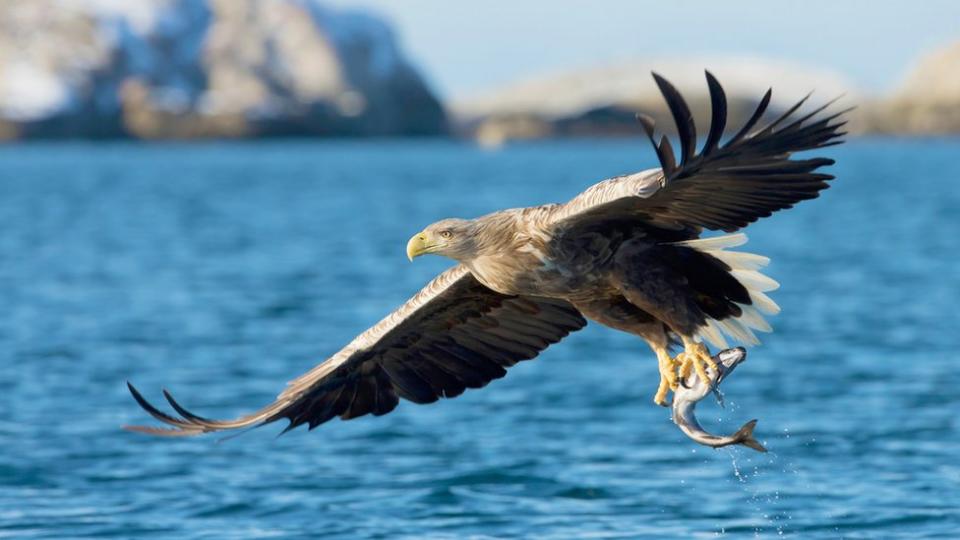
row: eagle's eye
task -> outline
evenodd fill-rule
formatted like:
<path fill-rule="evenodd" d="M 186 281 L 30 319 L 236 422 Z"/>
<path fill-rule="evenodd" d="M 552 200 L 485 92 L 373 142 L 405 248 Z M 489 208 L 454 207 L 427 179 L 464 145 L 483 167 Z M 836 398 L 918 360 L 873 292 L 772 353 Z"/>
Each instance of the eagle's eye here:
<path fill-rule="evenodd" d="M 448 239 L 453 236 L 452 232 L 449 230 L 444 230 L 439 233 L 442 239 Z"/>

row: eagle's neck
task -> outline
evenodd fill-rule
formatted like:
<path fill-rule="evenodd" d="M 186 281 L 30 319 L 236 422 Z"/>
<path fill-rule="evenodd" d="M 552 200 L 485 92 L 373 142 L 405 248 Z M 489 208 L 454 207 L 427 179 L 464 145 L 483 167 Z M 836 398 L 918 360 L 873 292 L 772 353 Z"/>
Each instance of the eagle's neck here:
<path fill-rule="evenodd" d="M 536 275 L 546 262 L 547 243 L 547 235 L 541 234 L 535 224 L 527 222 L 525 211 L 520 209 L 501 212 L 478 219 L 473 237 L 473 245 L 469 256 L 460 260 L 483 285 L 504 294 L 528 294 L 533 282 L 538 279 Z"/>
<path fill-rule="evenodd" d="M 474 257 L 485 257 L 496 256 L 508 253 L 516 248 L 516 238 L 520 225 L 516 211 L 506 210 L 476 219 L 472 236 Z"/>

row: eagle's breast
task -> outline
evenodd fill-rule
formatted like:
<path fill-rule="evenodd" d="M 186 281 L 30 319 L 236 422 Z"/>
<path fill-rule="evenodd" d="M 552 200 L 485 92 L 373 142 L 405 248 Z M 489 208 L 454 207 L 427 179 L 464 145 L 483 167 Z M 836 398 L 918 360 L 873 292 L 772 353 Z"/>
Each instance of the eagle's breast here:
<path fill-rule="evenodd" d="M 535 207 L 518 214 L 509 235 L 509 241 L 483 253 L 465 263 L 477 279 L 486 286 L 503 294 L 524 295 L 565 298 L 593 289 L 600 283 L 605 281 L 605 269 L 615 249 L 608 238 L 598 233 L 582 236 L 575 239 L 564 238 L 543 225 L 544 207 Z"/>

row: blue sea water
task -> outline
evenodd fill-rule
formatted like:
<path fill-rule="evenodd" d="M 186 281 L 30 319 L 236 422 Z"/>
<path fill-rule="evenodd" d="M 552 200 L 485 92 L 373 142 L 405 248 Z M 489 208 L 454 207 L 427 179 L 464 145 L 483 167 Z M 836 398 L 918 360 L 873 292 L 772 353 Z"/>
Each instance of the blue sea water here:
<path fill-rule="evenodd" d="M 837 159 L 835 185 L 820 198 L 751 226 L 749 250 L 772 257 L 769 273 L 783 284 L 773 297 L 783 306 L 774 330 L 725 384 L 727 409 L 704 401 L 700 418 L 710 430 L 728 432 L 753 417 L 770 454 L 695 446 L 651 400 L 657 384 L 656 361 L 643 342 L 593 324 L 483 389 L 424 407 L 405 403 L 392 413 L 275 436 L 283 426 L 273 425 L 218 444 L 218 437 L 162 440 L 120 430 L 123 424 L 150 423 L 123 385 L 129 379 L 156 401 L 163 386 L 205 416 L 231 417 L 269 402 L 287 381 L 334 352 L 401 302 L 450 263 L 438 258 L 404 259 L 406 238 L 434 220 L 569 198 L 598 179 L 653 166 L 654 156 L 643 141 L 536 142 L 489 151 L 447 141 L 168 144 L 41 144 L 0 147 L 0 537 L 20 538 L 719 538 L 957 538 L 960 534 L 960 218 L 960 140 L 856 140 L 825 153 Z"/>

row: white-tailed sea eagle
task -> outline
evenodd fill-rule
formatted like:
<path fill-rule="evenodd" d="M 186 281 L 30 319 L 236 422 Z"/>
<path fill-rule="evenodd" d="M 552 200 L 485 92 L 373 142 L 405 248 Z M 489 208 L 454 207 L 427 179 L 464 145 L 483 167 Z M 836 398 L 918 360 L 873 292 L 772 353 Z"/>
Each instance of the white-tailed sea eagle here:
<path fill-rule="evenodd" d="M 383 415 L 396 408 L 400 397 L 420 404 L 485 386 L 521 360 L 529 359 L 592 321 L 641 337 L 657 354 L 661 381 L 653 401 L 663 405 L 680 376 L 695 370 L 705 380 L 704 366 L 715 366 L 703 341 L 725 349 L 728 337 L 748 345 L 756 342 L 754 332 L 771 330 L 763 315 L 778 312 L 778 307 L 765 293 L 778 284 L 758 271 L 769 261 L 766 257 L 728 250 L 747 241 L 742 233 L 701 239 L 704 230 L 733 232 L 776 211 L 817 196 L 833 177 L 816 171 L 834 161 L 821 157 L 794 159 L 792 154 L 841 143 L 842 113 L 821 114 L 829 103 L 801 116 L 797 113 L 804 99 L 762 128 L 756 127 L 771 98 L 769 90 L 744 126 L 724 142 L 727 102 L 721 85 L 707 72 L 712 109 L 711 125 L 699 153 L 693 117 L 683 98 L 666 79 L 653 75 L 675 121 L 679 140 L 679 157 L 666 137 L 654 140 L 654 123 L 647 117 L 639 118 L 655 149 L 662 167 L 601 181 L 566 203 L 504 210 L 474 219 L 445 219 L 412 236 L 406 248 L 409 258 L 438 253 L 459 263 L 435 278 L 407 302 L 314 369 L 292 381 L 273 403 L 247 416 L 225 421 L 206 419 L 189 412 L 165 392 L 165 396 L 180 417 L 169 415 L 149 404 L 131 384 L 130 391 L 146 412 L 173 428 L 131 427 L 135 431 L 165 435 L 190 435 L 259 425 L 289 419 L 288 430 L 307 423 L 312 428 L 335 417 L 349 419 L 368 414 Z M 670 345 L 683 346 L 677 357 L 670 356 Z"/>

